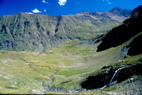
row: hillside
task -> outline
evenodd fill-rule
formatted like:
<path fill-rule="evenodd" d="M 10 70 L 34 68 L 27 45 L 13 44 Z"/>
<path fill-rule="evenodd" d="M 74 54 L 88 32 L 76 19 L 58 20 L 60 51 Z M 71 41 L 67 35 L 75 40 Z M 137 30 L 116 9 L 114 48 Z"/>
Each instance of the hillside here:
<path fill-rule="evenodd" d="M 87 89 L 98 89 L 106 91 L 108 91 L 108 93 L 106 92 L 108 94 L 115 95 L 119 94 L 126 95 L 124 94 L 128 95 L 132 94 L 141 95 L 141 91 L 142 84 L 141 86 L 142 80 L 141 81 L 142 75 L 142 70 L 141 72 L 142 64 L 142 49 L 141 51 L 142 46 L 140 44 L 142 40 L 142 26 L 141 28 L 142 20 L 142 6 L 140 6 L 135 9 L 134 9 L 130 18 L 124 21 L 122 25 L 118 25 L 120 26 L 114 28 L 103 37 L 101 43 L 98 45 L 97 50 L 98 52 L 102 52 L 115 49 L 116 48 L 121 48 L 121 54 L 119 55 L 123 56 L 123 60 L 118 60 L 115 64 L 103 66 L 101 69 L 96 72 L 91 73 L 81 84 L 81 87 Z"/>
<path fill-rule="evenodd" d="M 85 12 L 83 13 L 79 13 L 75 15 L 55 16 L 43 15 L 37 14 L 33 14 L 19 13 L 15 15 L 4 16 L 0 17 L 0 49 L 3 50 L 25 51 L 43 51 L 50 48 L 55 47 L 61 46 L 61 45 L 69 42 L 73 40 L 86 40 L 94 38 L 96 36 L 104 34 L 109 30 L 121 23 L 123 21 L 130 16 L 130 12 L 127 16 L 123 15 L 119 15 L 112 12 L 105 13 L 99 12 L 89 13 Z M 121 8 L 121 11 L 116 9 L 118 11 L 123 12 Z"/>
<path fill-rule="evenodd" d="M 122 44 L 127 41 L 134 36 L 141 32 L 142 30 L 141 26 L 142 22 L 141 7 L 137 9 L 132 12 L 131 18 L 128 19 L 123 22 L 123 24 L 115 28 L 114 28 L 108 33 L 106 35 L 103 39 L 101 44 L 98 46 L 98 51 L 100 51 L 113 47 L 115 47 Z"/>
<path fill-rule="evenodd" d="M 32 15 L 21 13 L 16 15 L 8 16 L 1 17 L 0 21 L 3 22 L 1 25 L 1 38 L 0 48 L 1 46 L 0 55 L 0 94 L 57 94 L 97 95 L 142 95 L 142 70 L 141 72 L 142 65 L 142 61 L 141 40 L 142 34 L 140 25 L 142 16 L 142 6 L 137 7 L 139 8 L 134 9 L 130 18 L 127 16 L 120 15 L 120 9 L 116 8 L 111 11 L 107 13 L 99 13 L 101 12 L 91 13 L 86 12 L 84 13 L 79 13 L 75 15 L 60 16 L 56 17 L 55 16 L 39 15 Z M 10 29 L 14 27 L 14 32 L 10 32 Z M 25 24 L 24 21 L 30 21 Z M 23 30 L 18 32 L 17 29 Z M 12 24 L 15 20 L 15 25 Z M 18 22 L 21 24 L 17 26 Z M 19 19 L 16 23 L 16 19 Z M 12 27 L 9 28 L 11 24 Z M 20 16 L 20 18 L 16 16 Z M 124 19 L 129 18 L 126 20 Z M 4 21 L 5 23 L 3 26 Z M 114 28 L 112 27 L 117 26 Z"/>

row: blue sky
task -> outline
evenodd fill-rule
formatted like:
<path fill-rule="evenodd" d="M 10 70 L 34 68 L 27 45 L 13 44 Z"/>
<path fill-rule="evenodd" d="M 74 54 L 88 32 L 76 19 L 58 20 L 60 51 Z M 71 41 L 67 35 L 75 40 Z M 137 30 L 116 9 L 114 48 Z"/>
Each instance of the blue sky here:
<path fill-rule="evenodd" d="M 31 14 L 42 14 L 57 15 L 61 15 L 74 14 L 80 12 L 106 12 L 110 10 L 115 7 L 119 7 L 125 9 L 133 9 L 138 6 L 141 5 L 142 5 L 142 0 L 0 0 L 0 15 L 6 15 L 15 14 L 21 12 L 23 12 Z"/>

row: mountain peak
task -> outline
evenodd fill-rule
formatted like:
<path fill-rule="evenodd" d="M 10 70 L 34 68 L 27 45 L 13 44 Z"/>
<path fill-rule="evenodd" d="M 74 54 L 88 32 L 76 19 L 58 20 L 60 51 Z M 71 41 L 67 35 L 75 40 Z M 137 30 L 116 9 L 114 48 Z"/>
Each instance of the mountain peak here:
<path fill-rule="evenodd" d="M 110 12 L 117 11 L 122 11 L 123 9 L 119 7 L 116 7 L 111 10 L 110 11 Z"/>
<path fill-rule="evenodd" d="M 116 15 L 128 17 L 131 15 L 132 11 L 132 10 L 123 9 L 118 7 L 116 7 L 111 10 L 109 12 Z"/>

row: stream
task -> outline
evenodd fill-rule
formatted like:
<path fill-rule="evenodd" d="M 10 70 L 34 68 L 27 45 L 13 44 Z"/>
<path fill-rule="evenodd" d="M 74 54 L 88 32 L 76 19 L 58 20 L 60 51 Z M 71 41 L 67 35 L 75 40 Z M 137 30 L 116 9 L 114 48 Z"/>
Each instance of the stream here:
<path fill-rule="evenodd" d="M 120 68 L 116 70 L 111 79 L 110 82 L 106 85 L 100 88 L 100 90 L 105 88 L 113 84 L 114 84 L 113 81 L 113 80 L 119 71 L 120 71 L 124 68 Z"/>

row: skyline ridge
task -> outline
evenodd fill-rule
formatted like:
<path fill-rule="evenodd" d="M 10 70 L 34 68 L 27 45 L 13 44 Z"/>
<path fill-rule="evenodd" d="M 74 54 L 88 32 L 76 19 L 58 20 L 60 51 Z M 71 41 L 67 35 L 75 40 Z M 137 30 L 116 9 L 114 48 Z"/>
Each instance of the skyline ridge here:
<path fill-rule="evenodd" d="M 8 14 L 11 15 L 16 15 L 22 13 L 23 14 L 36 15 L 43 15 L 56 16 L 62 16 L 71 15 L 75 15 L 83 13 L 98 13 L 96 12 L 105 13 L 110 13 L 115 14 L 112 12 L 118 9 L 120 9 L 117 11 L 121 11 L 119 10 L 123 11 L 127 11 L 132 12 L 132 10 L 128 9 L 124 9 L 119 7 L 115 7 L 111 9 L 110 10 L 105 12 L 100 11 L 96 11 L 88 12 L 88 11 L 73 13 L 75 14 L 69 14 L 59 15 L 55 15 L 45 14 L 39 13 L 35 14 L 31 14 L 26 12 L 20 12 L 13 14 Z M 0 15 L 0 17 L 3 16 L 8 16 L 6 15 Z"/>
<path fill-rule="evenodd" d="M 62 15 L 75 14 L 81 12 L 107 12 L 113 8 L 115 7 L 119 7 L 123 9 L 133 10 L 136 7 L 142 4 L 142 1 L 140 0 L 88 0 L 90 1 L 86 0 L 21 0 L 23 1 L 15 0 L 0 0 L 0 11 L 1 9 L 0 15 L 6 15 L 15 14 L 21 12 L 25 12 L 31 14 L 45 14 L 57 16 Z"/>

